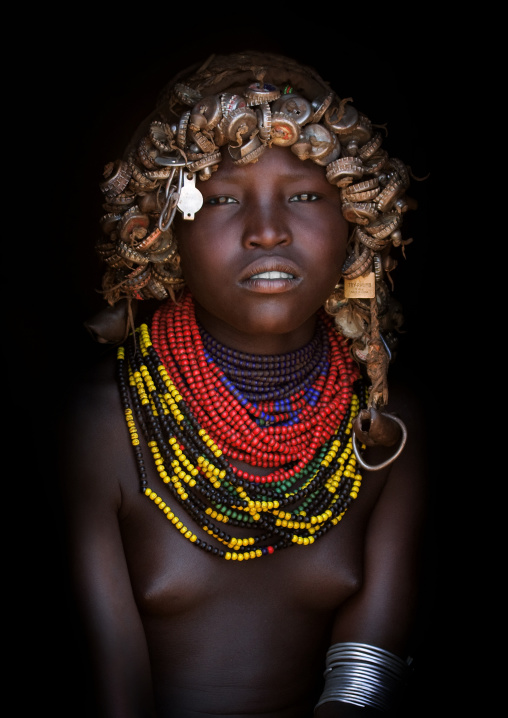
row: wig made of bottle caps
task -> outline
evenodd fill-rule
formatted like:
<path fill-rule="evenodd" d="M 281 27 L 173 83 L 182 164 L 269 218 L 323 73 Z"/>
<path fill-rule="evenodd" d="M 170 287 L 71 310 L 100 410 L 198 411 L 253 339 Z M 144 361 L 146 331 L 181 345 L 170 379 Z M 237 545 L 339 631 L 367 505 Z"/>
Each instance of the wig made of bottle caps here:
<path fill-rule="evenodd" d="M 132 139 L 122 159 L 106 164 L 101 188 L 104 198 L 101 236 L 96 248 L 106 267 L 101 288 L 109 307 L 103 314 L 86 325 L 98 341 L 115 343 L 124 340 L 132 324 L 132 308 L 138 300 L 152 299 L 177 301 L 186 284 L 180 266 L 173 220 L 179 199 L 182 173 L 195 175 L 204 182 L 219 170 L 224 151 L 229 152 L 235 165 L 252 163 L 273 146 L 289 147 L 301 160 L 311 160 L 323 167 L 327 180 L 336 186 L 342 201 L 342 212 L 350 227 L 346 259 L 334 291 L 325 304 L 326 311 L 334 316 L 337 330 L 350 340 L 351 351 L 356 360 L 365 366 L 371 382 L 370 404 L 380 408 L 388 401 L 387 372 L 397 346 L 397 336 L 403 321 L 400 304 L 391 297 L 392 281 L 390 274 L 397 265 L 396 255 L 412 240 L 402 240 L 401 226 L 405 211 L 414 204 L 406 196 L 410 173 L 402 160 L 391 158 L 382 146 L 385 133 L 352 104 L 352 98 L 342 98 L 312 69 L 283 56 L 253 52 L 216 56 L 177 75 L 160 94 L 155 111 L 144 121 Z"/>

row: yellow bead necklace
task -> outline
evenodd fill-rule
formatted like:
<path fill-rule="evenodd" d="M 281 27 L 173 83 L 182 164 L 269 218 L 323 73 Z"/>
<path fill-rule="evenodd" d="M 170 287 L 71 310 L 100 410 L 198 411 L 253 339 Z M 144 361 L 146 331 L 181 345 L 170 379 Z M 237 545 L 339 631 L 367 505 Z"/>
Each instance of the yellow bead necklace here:
<path fill-rule="evenodd" d="M 361 388 L 353 393 L 347 414 L 330 437 L 298 473 L 278 482 L 269 483 L 260 478 L 258 482 L 239 478 L 219 447 L 220 437 L 214 438 L 199 425 L 152 344 L 148 326 L 144 324 L 136 330 L 136 343 L 131 338 L 117 352 L 117 373 L 127 426 L 137 462 L 142 492 L 153 502 L 184 537 L 201 549 L 224 559 L 241 561 L 269 555 L 285 547 L 311 545 L 342 519 L 350 504 L 357 496 L 362 481 L 352 444 L 352 422 L 366 401 L 365 390 Z M 169 495 L 166 500 L 148 485 L 142 439 L 148 448 L 157 471 Z M 203 532 L 204 538 L 199 537 L 178 512 L 177 505 Z M 233 536 L 234 527 L 247 527 L 253 532 L 247 537 Z"/>

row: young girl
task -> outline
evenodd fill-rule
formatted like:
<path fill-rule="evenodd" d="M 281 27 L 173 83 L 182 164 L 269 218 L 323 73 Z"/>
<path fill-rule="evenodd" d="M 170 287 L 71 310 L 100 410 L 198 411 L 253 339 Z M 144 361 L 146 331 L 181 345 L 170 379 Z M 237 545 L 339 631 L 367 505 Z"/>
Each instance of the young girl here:
<path fill-rule="evenodd" d="M 287 58 L 251 52 L 213 58 L 179 75 L 161 94 L 159 106 L 136 133 L 123 159 L 107 164 L 101 188 L 104 195 L 103 236 L 96 247 L 106 266 L 103 288 L 108 307 L 88 324 L 96 340 L 115 344 L 84 385 L 68 414 L 64 487 L 76 594 L 89 640 L 97 694 L 93 715 L 122 718 L 177 717 L 324 718 L 394 713 L 409 677 L 420 592 L 420 557 L 425 516 L 426 478 L 421 415 L 406 387 L 388 386 L 388 368 L 396 353 L 402 310 L 391 294 L 391 275 L 406 247 L 400 225 L 411 206 L 408 169 L 383 148 L 384 133 L 346 98 L 341 98 L 312 70 Z M 135 312 L 156 299 L 154 314 L 137 321 Z"/>

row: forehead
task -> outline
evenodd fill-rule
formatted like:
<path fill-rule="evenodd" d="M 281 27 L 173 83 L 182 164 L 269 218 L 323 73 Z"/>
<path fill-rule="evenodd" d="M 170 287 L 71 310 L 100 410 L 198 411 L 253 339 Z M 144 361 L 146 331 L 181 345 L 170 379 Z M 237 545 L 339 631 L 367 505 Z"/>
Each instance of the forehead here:
<path fill-rule="evenodd" d="M 320 183 L 335 191 L 338 190 L 327 181 L 325 168 L 318 165 L 311 160 L 301 160 L 292 152 L 290 148 L 273 146 L 265 150 L 260 156 L 256 162 L 251 162 L 241 165 L 235 164 L 226 147 L 221 151 L 222 159 L 219 163 L 217 169 L 208 180 L 200 183 L 201 188 L 208 186 L 212 187 L 221 182 L 248 182 L 255 179 L 262 181 L 271 178 L 276 178 L 281 181 L 296 181 L 308 179 Z"/>

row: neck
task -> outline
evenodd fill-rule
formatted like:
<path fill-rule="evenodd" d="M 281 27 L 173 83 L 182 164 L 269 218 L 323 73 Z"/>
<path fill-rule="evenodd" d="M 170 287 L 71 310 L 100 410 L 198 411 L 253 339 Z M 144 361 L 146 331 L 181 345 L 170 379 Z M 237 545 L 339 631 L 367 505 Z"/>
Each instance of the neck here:
<path fill-rule="evenodd" d="M 208 334 L 225 347 L 248 354 L 269 355 L 276 355 L 288 353 L 302 348 L 312 340 L 315 330 L 317 314 L 311 315 L 305 323 L 290 331 L 282 333 L 275 331 L 269 331 L 253 334 L 246 332 L 239 328 L 226 324 L 216 317 L 207 312 L 203 307 L 195 303 L 195 315 L 199 323 Z"/>

